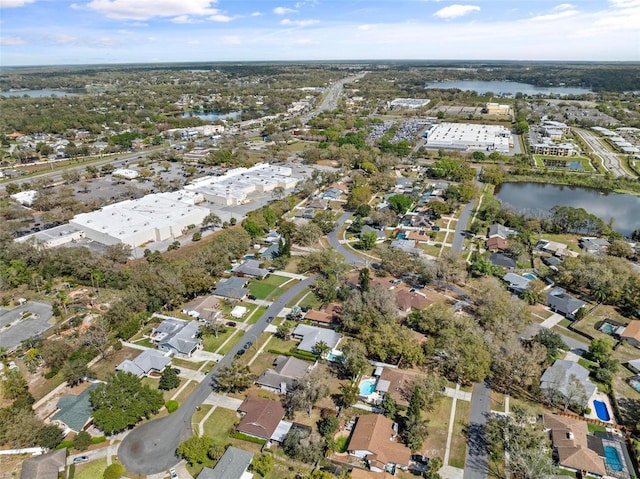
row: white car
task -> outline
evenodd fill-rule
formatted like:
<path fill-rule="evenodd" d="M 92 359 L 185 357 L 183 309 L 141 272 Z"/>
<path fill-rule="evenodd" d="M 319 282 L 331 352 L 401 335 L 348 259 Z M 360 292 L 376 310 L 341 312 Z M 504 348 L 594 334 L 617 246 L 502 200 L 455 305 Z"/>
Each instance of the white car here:
<path fill-rule="evenodd" d="M 178 475 L 175 469 L 176 468 L 171 468 L 169 471 L 171 479 L 178 479 L 179 476 Z"/>

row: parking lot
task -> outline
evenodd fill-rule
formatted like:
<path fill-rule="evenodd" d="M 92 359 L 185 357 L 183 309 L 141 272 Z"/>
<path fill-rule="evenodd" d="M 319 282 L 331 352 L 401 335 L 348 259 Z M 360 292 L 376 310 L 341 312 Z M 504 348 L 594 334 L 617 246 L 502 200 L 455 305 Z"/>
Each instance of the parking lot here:
<path fill-rule="evenodd" d="M 11 310 L 0 309 L 0 347 L 6 348 L 11 350 L 18 346 L 23 340 L 37 336 L 50 328 L 53 324 L 49 323 L 53 315 L 51 305 L 45 303 L 35 302 L 27 302 Z"/>

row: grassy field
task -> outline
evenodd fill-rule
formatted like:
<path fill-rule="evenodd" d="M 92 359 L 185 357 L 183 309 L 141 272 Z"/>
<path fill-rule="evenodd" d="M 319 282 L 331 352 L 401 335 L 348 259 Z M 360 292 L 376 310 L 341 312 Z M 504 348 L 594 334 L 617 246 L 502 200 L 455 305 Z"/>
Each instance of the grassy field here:
<path fill-rule="evenodd" d="M 439 457 L 443 458 L 446 446 L 448 426 L 453 399 L 448 397 L 443 397 L 437 404 L 435 409 L 428 414 L 429 422 L 428 427 L 429 435 L 423 444 L 422 452 L 429 457 Z"/>
<path fill-rule="evenodd" d="M 470 406 L 470 402 L 464 401 L 457 401 L 454 422 L 454 427 L 452 432 L 451 451 L 450 449 L 449 465 L 460 468 L 464 468 L 466 456 L 466 438 L 463 432 L 469 422 Z"/>
<path fill-rule="evenodd" d="M 264 306 L 259 306 L 254 310 L 253 314 L 249 317 L 248 318 L 246 322 L 249 324 L 255 324 L 266 311 L 268 308 Z"/>
<path fill-rule="evenodd" d="M 115 351 L 106 358 L 97 362 L 91 369 L 94 373 L 95 378 L 103 380 L 107 380 L 110 374 L 115 373 L 115 367 L 126 359 L 132 359 L 138 356 L 141 352 L 141 351 L 123 347 L 120 351 Z"/>
<path fill-rule="evenodd" d="M 250 282 L 248 287 L 251 294 L 255 296 L 258 299 L 267 299 L 278 289 L 290 279 L 288 278 L 274 275 L 270 275 L 260 281 L 253 280 Z M 284 292 L 283 288 L 282 292 Z"/>
<path fill-rule="evenodd" d="M 212 408 L 214 406 L 202 404 L 196 410 L 193 415 L 191 420 L 192 428 L 194 434 L 198 433 L 199 429 L 199 424 Z"/>
<path fill-rule="evenodd" d="M 294 297 L 287 305 L 287 307 L 292 307 L 298 305 L 302 307 L 306 307 L 312 309 L 319 309 L 322 305 L 322 303 L 316 295 L 310 290 L 306 289 Z"/>
<path fill-rule="evenodd" d="M 76 465 L 75 479 L 94 479 L 103 477 L 104 472 L 107 467 L 107 459 L 103 458 L 98 460 L 89 462 L 81 465 Z"/>
<path fill-rule="evenodd" d="M 235 334 L 238 330 L 231 327 L 227 327 L 224 333 L 220 333 L 217 337 L 214 335 L 205 335 L 203 338 L 203 350 L 210 352 L 215 353 L 225 341 Z"/>
<path fill-rule="evenodd" d="M 229 433 L 238 420 L 236 413 L 237 412 L 222 408 L 216 408 L 206 421 L 204 424 L 204 434 L 212 438 L 217 444 L 225 445 L 229 443 Z"/>

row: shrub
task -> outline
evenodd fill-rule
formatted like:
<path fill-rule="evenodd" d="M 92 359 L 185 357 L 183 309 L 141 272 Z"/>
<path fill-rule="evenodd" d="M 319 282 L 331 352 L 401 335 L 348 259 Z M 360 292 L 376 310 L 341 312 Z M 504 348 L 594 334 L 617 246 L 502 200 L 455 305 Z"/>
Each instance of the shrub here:
<path fill-rule="evenodd" d="M 113 463 L 106 468 L 103 475 L 103 479 L 119 479 L 123 476 L 125 472 L 124 468 L 121 464 L 117 463 Z"/>
<path fill-rule="evenodd" d="M 74 479 L 75 473 L 75 464 L 71 464 L 69 467 L 68 472 L 68 479 Z"/>
<path fill-rule="evenodd" d="M 87 449 L 92 443 L 92 439 L 90 435 L 85 431 L 81 431 L 74 437 L 73 442 L 73 446 L 74 448 L 82 451 Z"/>
<path fill-rule="evenodd" d="M 174 400 L 168 400 L 165 405 L 167 409 L 168 412 L 171 413 L 175 412 L 179 407 L 179 405 L 178 401 Z"/>
<path fill-rule="evenodd" d="M 192 241 L 196 242 L 197 241 L 201 240 L 202 236 L 202 233 L 198 231 L 199 232 L 195 232 L 192 237 Z"/>
<path fill-rule="evenodd" d="M 266 442 L 266 440 L 252 436 L 239 432 L 235 432 L 231 434 L 231 437 L 237 439 L 246 441 L 261 445 L 264 445 Z"/>
<path fill-rule="evenodd" d="M 98 437 L 92 437 L 91 439 L 91 443 L 94 444 L 98 444 L 106 441 L 106 437 L 104 436 L 100 436 Z"/>

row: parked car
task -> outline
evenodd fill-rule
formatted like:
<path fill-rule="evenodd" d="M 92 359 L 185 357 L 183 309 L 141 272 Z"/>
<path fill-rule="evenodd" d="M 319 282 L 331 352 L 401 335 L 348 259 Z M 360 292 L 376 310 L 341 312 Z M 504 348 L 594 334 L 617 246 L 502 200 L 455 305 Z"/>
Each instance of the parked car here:
<path fill-rule="evenodd" d="M 174 467 L 169 470 L 170 475 L 170 479 L 178 479 L 179 476 L 178 475 Z"/>
<path fill-rule="evenodd" d="M 249 341 L 245 343 L 244 348 L 245 350 L 249 348 L 252 344 L 252 343 L 253 342 Z"/>
<path fill-rule="evenodd" d="M 89 457 L 87 456 L 78 456 L 73 459 L 73 464 L 79 464 L 84 463 L 89 461 Z"/>
<path fill-rule="evenodd" d="M 435 226 L 435 225 L 431 227 L 431 230 L 434 231 L 440 231 L 440 227 L 439 226 Z"/>
<path fill-rule="evenodd" d="M 254 295 L 250 294 L 246 297 L 250 300 L 255 300 L 258 298 Z"/>
<path fill-rule="evenodd" d="M 267 323 L 271 323 L 272 322 L 274 318 L 273 316 L 269 316 L 267 320 Z"/>
<path fill-rule="evenodd" d="M 246 351 L 245 349 L 241 349 L 236 352 L 237 357 L 238 356 L 239 356 L 243 355 Z"/>
<path fill-rule="evenodd" d="M 176 374 L 180 374 L 181 372 L 182 371 L 178 368 L 173 368 L 173 369 Z"/>
<path fill-rule="evenodd" d="M 230 321 L 226 323 L 226 326 L 232 327 L 236 327 L 237 325 L 237 323 L 232 321 Z"/>

